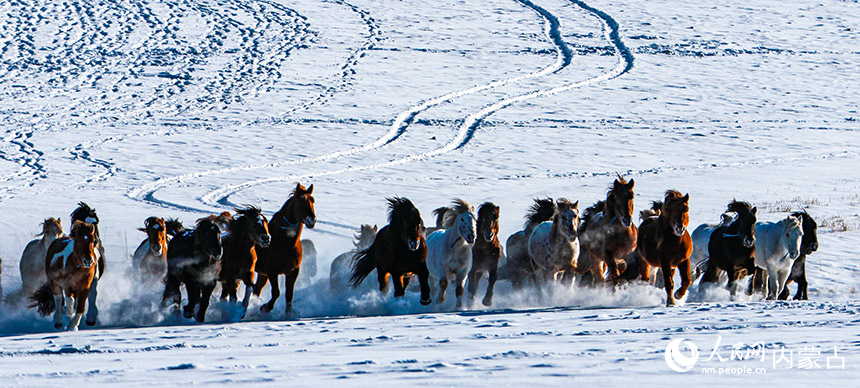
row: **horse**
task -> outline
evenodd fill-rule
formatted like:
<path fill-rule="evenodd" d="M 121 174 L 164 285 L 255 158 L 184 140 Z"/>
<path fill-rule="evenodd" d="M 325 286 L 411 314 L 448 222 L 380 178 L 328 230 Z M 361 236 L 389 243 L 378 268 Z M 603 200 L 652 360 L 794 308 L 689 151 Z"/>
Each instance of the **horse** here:
<path fill-rule="evenodd" d="M 180 220 L 174 218 L 170 218 L 165 221 L 165 230 L 166 234 L 172 238 L 179 234 L 184 230 L 184 226 L 182 224 Z"/>
<path fill-rule="evenodd" d="M 472 248 L 472 263 L 467 278 L 467 288 L 470 299 L 474 299 L 482 273 L 488 273 L 488 285 L 482 302 L 483 306 L 491 306 L 492 302 L 494 287 L 497 277 L 498 266 L 502 253 L 502 247 L 498 237 L 499 230 L 500 208 L 491 202 L 485 202 L 478 207 L 477 226 L 477 238 Z"/>
<path fill-rule="evenodd" d="M 633 189 L 635 182 L 632 178 L 629 182 L 619 175 L 612 187 L 607 193 L 605 201 L 600 201 L 587 210 L 583 219 L 580 237 L 583 248 L 581 258 L 583 266 L 580 270 L 591 270 L 592 276 L 602 279 L 602 272 L 600 268 L 604 263 L 608 269 L 609 278 L 616 286 L 626 266 L 619 268 L 618 261 L 626 262 L 627 257 L 635 250 L 637 243 L 637 228 L 633 222 L 633 202 L 634 194 Z"/>
<path fill-rule="evenodd" d="M 98 256 L 95 247 L 95 226 L 87 222 L 75 221 L 72 226 L 71 235 L 58 238 L 50 246 L 44 258 L 47 280 L 30 298 L 31 302 L 28 307 L 35 307 L 42 317 L 54 312 L 54 329 L 61 330 L 65 326 L 68 330 L 76 331 L 87 306 L 87 300 L 93 283 L 96 277 Z M 64 315 L 68 317 L 68 324 L 64 325 Z M 95 305 L 90 304 L 90 310 Z"/>
<path fill-rule="evenodd" d="M 444 229 L 435 231 L 427 237 L 427 266 L 430 272 L 430 283 L 439 286 L 436 303 L 441 304 L 445 302 L 445 294 L 447 289 L 449 278 L 454 278 L 456 302 L 456 308 L 462 308 L 465 283 L 472 257 L 472 249 L 476 239 L 476 230 L 477 216 L 471 204 L 461 199 L 454 199 L 449 210 L 445 212 L 445 217 L 442 225 Z"/>
<path fill-rule="evenodd" d="M 650 282 L 650 266 L 655 266 L 660 268 L 663 275 L 663 285 L 667 295 L 667 306 L 674 305 L 675 300 L 683 297 L 691 283 L 691 268 L 689 259 L 693 249 L 692 239 L 687 229 L 689 222 L 689 194 L 682 196 L 679 191 L 669 190 L 665 194 L 664 201 L 654 201 L 651 211 L 643 211 L 642 215 L 647 215 L 639 226 L 636 254 L 639 264 L 641 277 L 645 282 Z M 673 278 L 676 266 L 681 274 L 681 286 L 673 295 L 672 291 L 674 287 Z"/>
<path fill-rule="evenodd" d="M 529 238 L 528 245 L 528 252 L 535 275 L 536 280 L 544 283 L 548 283 L 555 280 L 556 274 L 563 272 L 572 273 L 577 264 L 580 252 L 580 246 L 578 230 L 580 225 L 578 202 L 572 203 L 566 199 L 562 198 L 556 201 L 556 211 L 551 220 L 543 222 L 535 227 Z"/>
<path fill-rule="evenodd" d="M 803 236 L 801 240 L 801 254 L 793 264 L 792 269 L 786 282 L 786 285 L 793 281 L 798 283 L 798 287 L 794 300 L 808 300 L 808 295 L 807 291 L 808 285 L 806 278 L 805 268 L 806 256 L 813 253 L 818 249 L 817 229 L 817 223 L 806 211 L 798 211 L 791 214 L 794 216 L 802 218 L 803 232 Z M 779 300 L 784 300 L 788 299 L 789 293 L 788 288 L 784 287 L 782 292 L 779 296 Z"/>
<path fill-rule="evenodd" d="M 433 210 L 432 214 L 434 215 L 435 219 L 435 226 L 431 227 L 425 227 L 425 238 L 431 234 L 436 231 L 444 229 L 444 220 L 446 212 L 451 209 L 447 206 L 443 206 Z"/>
<path fill-rule="evenodd" d="M 95 232 L 95 239 L 94 244 L 97 256 L 97 266 L 95 278 L 93 280 L 89 291 L 87 314 L 85 322 L 87 326 L 92 326 L 97 323 L 98 309 L 96 303 L 98 291 L 98 284 L 106 268 L 105 248 L 101 240 L 98 226 L 99 220 L 95 209 L 83 202 L 79 202 L 77 207 L 70 215 L 72 225 L 77 221 L 84 221 L 93 225 Z"/>
<path fill-rule="evenodd" d="M 389 276 L 393 276 L 394 290 L 394 297 L 402 297 L 413 273 L 418 276 L 420 288 L 420 304 L 425 305 L 431 304 L 429 280 L 429 272 L 426 262 L 428 250 L 424 234 L 424 225 L 419 211 L 409 199 L 401 197 L 387 198 L 389 205 L 388 220 L 389 224 L 380 230 L 371 246 L 355 254 L 352 263 L 352 273 L 350 279 L 353 287 L 356 287 L 376 268 L 380 292 L 387 292 Z"/>
<path fill-rule="evenodd" d="M 291 195 L 279 210 L 272 217 L 269 228 L 272 237 L 269 246 L 257 250 L 258 258 L 256 269 L 258 276 L 253 288 L 253 293 L 258 296 L 271 277 L 271 300 L 260 307 L 261 311 L 268 313 L 273 309 L 276 301 L 280 295 L 278 275 L 285 274 L 285 290 L 286 310 L 287 315 L 292 309 L 292 302 L 295 283 L 298 277 L 303 256 L 303 248 L 301 242 L 301 235 L 304 225 L 311 229 L 315 226 L 316 218 L 314 207 L 313 184 L 306 188 L 298 183 Z"/>
<path fill-rule="evenodd" d="M 228 299 L 235 303 L 237 299 L 237 284 L 239 279 L 245 284 L 246 288 L 242 303 L 243 311 L 248 307 L 254 284 L 252 278 L 257 258 L 256 247 L 267 248 L 271 241 L 267 220 L 259 207 L 249 206 L 243 209 L 234 209 L 238 216 L 229 223 L 229 232 L 222 237 L 223 255 L 221 261 L 222 265 L 218 280 L 223 281 L 221 299 Z"/>
<path fill-rule="evenodd" d="M 357 253 L 369 247 L 373 242 L 378 230 L 377 225 L 371 226 L 363 223 L 360 228 L 359 234 L 355 235 L 354 246 L 352 250 L 340 254 L 331 262 L 329 282 L 331 290 L 338 292 L 343 291 L 349 280 L 350 270 L 349 261 Z"/>
<path fill-rule="evenodd" d="M 505 250 L 507 254 L 505 266 L 499 270 L 499 277 L 510 279 L 514 288 L 519 290 L 524 284 L 526 279 L 533 276 L 531 264 L 531 260 L 528 253 L 528 242 L 532 232 L 536 226 L 546 221 L 551 220 L 556 211 L 556 204 L 552 198 L 536 198 L 526 214 L 523 229 L 510 235 L 506 241 Z"/>
<path fill-rule="evenodd" d="M 693 232 L 692 237 L 694 243 L 694 257 L 698 260 L 704 257 L 703 261 L 691 263 L 696 266 L 696 275 L 694 280 L 704 271 L 703 283 L 717 283 L 720 275 L 724 270 L 728 275 L 728 287 L 734 296 L 736 291 L 735 283 L 748 274 L 753 274 L 755 269 L 755 230 L 757 209 L 748 203 L 735 200 L 728 204 L 726 212 L 737 214 L 729 223 L 725 216 L 721 224 L 713 228 L 706 225 L 701 225 Z M 707 246 L 707 255 L 695 253 L 698 249 L 703 249 Z"/>
<path fill-rule="evenodd" d="M 144 227 L 138 229 L 146 234 L 147 238 L 143 240 L 135 251 L 132 256 L 132 265 L 137 271 L 141 279 L 147 283 L 154 283 L 163 281 L 167 273 L 167 238 L 165 222 L 163 218 L 153 217 L 147 218 L 144 222 Z"/>
<path fill-rule="evenodd" d="M 755 263 L 756 267 L 755 278 L 760 277 L 762 284 L 767 284 L 767 300 L 774 300 L 782 293 L 787 279 L 795 261 L 801 255 L 801 242 L 803 234 L 802 217 L 790 215 L 777 222 L 756 222 L 756 239 Z"/>
<path fill-rule="evenodd" d="M 22 296 L 29 296 L 46 281 L 45 257 L 50 246 L 55 240 L 63 236 L 63 230 L 60 218 L 47 218 L 41 224 L 42 232 L 35 236 L 42 237 L 33 240 L 28 243 L 23 251 L 19 265 L 22 281 Z"/>
<path fill-rule="evenodd" d="M 182 310 L 185 318 L 195 318 L 199 322 L 204 322 L 211 295 L 216 285 L 223 252 L 220 227 L 209 218 L 203 218 L 198 220 L 195 228 L 191 230 L 186 229 L 172 238 L 168 244 L 167 258 L 168 268 L 166 285 L 162 300 L 162 304 L 166 306 L 173 305 L 178 309 L 181 303 L 181 295 L 180 286 L 185 283 L 188 301 Z M 197 310 L 195 315 L 195 306 Z"/>

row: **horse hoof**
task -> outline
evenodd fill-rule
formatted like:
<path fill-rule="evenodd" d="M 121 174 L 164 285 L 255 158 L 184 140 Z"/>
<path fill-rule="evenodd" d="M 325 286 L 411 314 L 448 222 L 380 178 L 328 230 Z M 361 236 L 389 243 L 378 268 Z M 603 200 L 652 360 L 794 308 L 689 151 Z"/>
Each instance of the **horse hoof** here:
<path fill-rule="evenodd" d="M 484 298 L 482 301 L 482 303 L 483 305 L 488 307 L 492 305 L 492 299 Z"/>
<path fill-rule="evenodd" d="M 430 304 L 431 302 L 431 298 L 423 299 L 424 298 L 420 299 L 420 304 L 425 306 Z"/>
<path fill-rule="evenodd" d="M 273 307 L 267 304 L 265 304 L 260 306 L 260 311 L 264 313 L 268 313 L 272 311 Z"/>
<path fill-rule="evenodd" d="M 667 304 L 666 305 L 667 307 L 671 307 L 675 306 L 675 301 L 673 300 L 667 300 Z"/>
<path fill-rule="evenodd" d="M 182 312 L 184 313 L 183 314 L 184 318 L 190 319 L 194 318 L 194 314 L 193 311 L 186 310 Z"/>
<path fill-rule="evenodd" d="M 685 292 L 675 292 L 674 297 L 676 299 L 680 299 L 687 293 Z"/>
<path fill-rule="evenodd" d="M 203 323 L 205 320 L 205 314 L 197 314 L 195 318 L 198 322 Z"/>
<path fill-rule="evenodd" d="M 88 326 L 95 326 L 96 324 L 96 320 L 86 320 L 85 323 Z"/>
<path fill-rule="evenodd" d="M 57 330 L 62 330 L 64 327 L 65 326 L 61 323 L 56 323 L 52 326 Z"/>

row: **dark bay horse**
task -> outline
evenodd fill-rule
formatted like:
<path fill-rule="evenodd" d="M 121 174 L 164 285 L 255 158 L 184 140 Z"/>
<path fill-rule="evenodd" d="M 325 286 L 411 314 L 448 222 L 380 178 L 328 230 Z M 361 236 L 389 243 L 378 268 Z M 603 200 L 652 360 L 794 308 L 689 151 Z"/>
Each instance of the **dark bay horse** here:
<path fill-rule="evenodd" d="M 181 296 L 180 285 L 185 284 L 189 303 L 183 308 L 183 315 L 187 318 L 195 317 L 197 321 L 204 322 L 206 311 L 209 305 L 211 294 L 217 283 L 218 274 L 220 270 L 222 253 L 221 231 L 217 224 L 208 217 L 199 220 L 194 230 L 184 230 L 171 239 L 168 245 L 168 254 L 167 258 L 168 266 L 167 280 L 162 301 L 164 305 L 175 305 L 177 310 L 181 303 Z"/>
<path fill-rule="evenodd" d="M 92 224 L 81 221 L 75 221 L 72 227 L 71 236 L 57 238 L 50 246 L 44 259 L 47 277 L 47 282 L 30 297 L 31 301 L 30 307 L 36 307 L 40 315 L 45 316 L 54 312 L 54 327 L 59 330 L 65 326 L 68 330 L 76 330 L 87 307 L 88 296 L 97 271 L 97 255 L 94 244 L 95 240 L 95 229 Z M 69 317 L 68 324 L 64 325 L 63 314 Z"/>
<path fill-rule="evenodd" d="M 691 268 L 689 259 L 693 248 L 692 240 L 687 229 L 689 221 L 689 194 L 682 196 L 679 191 L 669 190 L 666 194 L 663 202 L 655 201 L 649 217 L 645 218 L 638 228 L 638 239 L 636 253 L 639 260 L 640 271 L 643 280 L 650 282 L 650 266 L 660 267 L 663 275 L 663 283 L 667 296 L 667 306 L 674 305 L 675 300 L 683 297 L 691 283 Z M 674 287 L 673 278 L 676 266 L 679 270 L 682 282 L 681 286 L 675 293 L 673 298 L 672 291 Z"/>
<path fill-rule="evenodd" d="M 243 209 L 234 209 L 238 216 L 229 223 L 229 232 L 222 238 L 223 254 L 221 262 L 222 266 L 218 280 L 223 282 L 221 299 L 229 298 L 231 302 L 237 302 L 237 284 L 239 279 L 245 284 L 246 288 L 242 304 L 243 308 L 247 309 L 253 289 L 253 281 L 252 277 L 257 259 L 256 247 L 265 248 L 269 246 L 271 239 L 268 227 L 268 221 L 258 207 L 250 206 Z"/>
<path fill-rule="evenodd" d="M 535 227 L 542 223 L 552 219 L 556 211 L 556 206 L 555 201 L 551 198 L 536 198 L 526 214 L 523 229 L 509 236 L 506 242 L 506 263 L 504 267 L 500 269 L 501 277 L 510 279 L 514 288 L 519 289 L 525 285 L 526 280 L 534 276 L 528 251 L 528 245 L 529 239 Z"/>
<path fill-rule="evenodd" d="M 632 220 L 633 215 L 634 183 L 633 178 L 628 183 L 620 174 L 608 192 L 605 201 L 601 201 L 594 206 L 586 210 L 581 227 L 580 237 L 583 248 L 580 257 L 577 271 L 591 270 L 593 276 L 598 276 L 597 280 L 602 279 L 602 273 L 598 269 L 597 264 L 604 263 L 608 269 L 609 278 L 614 284 L 618 283 L 621 274 L 625 268 L 619 268 L 618 261 L 625 262 L 630 253 L 636 248 L 638 231 Z M 594 213 L 599 207 L 602 202 L 602 211 Z"/>
<path fill-rule="evenodd" d="M 757 209 L 748 203 L 734 200 L 727 207 L 727 212 L 737 214 L 733 221 L 727 224 L 721 224 L 712 231 L 707 241 L 708 259 L 697 264 L 697 271 L 705 270 L 701 283 L 718 283 L 720 274 L 724 271 L 728 273 L 728 287 L 733 296 L 736 292 L 735 283 L 745 276 L 755 274 L 755 230 Z"/>
<path fill-rule="evenodd" d="M 132 266 L 137 270 L 141 280 L 147 283 L 155 283 L 163 281 L 167 273 L 167 236 L 164 218 L 154 217 L 147 218 L 144 222 L 144 227 L 137 229 L 147 234 L 147 238 L 143 240 L 135 251 L 132 256 Z"/>
<path fill-rule="evenodd" d="M 95 239 L 94 243 L 97 256 L 97 267 L 95 277 L 91 283 L 88 301 L 87 316 L 85 322 L 87 326 L 94 326 L 97 322 L 98 309 L 96 303 L 98 291 L 98 284 L 106 268 L 105 248 L 100 238 L 99 225 L 99 219 L 94 208 L 92 208 L 84 202 L 79 202 L 78 207 L 70 214 L 72 225 L 77 221 L 89 222 L 94 228 Z"/>
<path fill-rule="evenodd" d="M 63 230 L 60 218 L 47 218 L 41 223 L 42 232 L 37 235 L 42 237 L 30 241 L 26 246 L 23 252 L 19 265 L 22 281 L 22 299 L 30 295 L 46 281 L 45 257 L 50 246 L 55 240 L 63 236 Z"/>
<path fill-rule="evenodd" d="M 278 276 L 284 274 L 286 279 L 284 293 L 287 313 L 291 312 L 294 287 L 299 274 L 303 256 L 303 250 L 301 242 L 301 235 L 304 225 L 312 229 L 315 225 L 316 219 L 314 207 L 313 184 L 306 188 L 298 183 L 292 194 L 280 209 L 272 217 L 269 227 L 271 235 L 271 242 L 267 248 L 261 248 L 257 250 L 257 258 L 256 270 L 258 277 L 253 289 L 254 295 L 258 296 L 271 277 L 271 300 L 260 307 L 262 312 L 270 312 L 274 307 L 276 301 L 280 295 Z"/>
<path fill-rule="evenodd" d="M 486 306 L 491 306 L 492 302 L 494 287 L 497 277 L 498 265 L 502 251 L 502 247 L 498 237 L 499 228 L 500 208 L 491 202 L 485 202 L 478 208 L 477 227 L 477 237 L 472 249 L 472 261 L 467 280 L 467 286 L 469 297 L 474 300 L 478 285 L 483 273 L 488 273 L 488 285 L 482 303 Z"/>
<path fill-rule="evenodd" d="M 410 278 L 414 274 L 418 276 L 420 287 L 420 304 L 425 305 L 431 304 L 429 280 L 429 271 L 426 263 L 427 247 L 424 235 L 424 225 L 418 210 L 409 199 L 400 197 L 387 198 L 389 205 L 388 224 L 379 231 L 376 238 L 371 246 L 359 252 L 354 256 L 351 279 L 352 287 L 356 287 L 376 268 L 381 292 L 387 292 L 389 276 L 393 276 L 394 288 L 394 297 L 403 297 Z"/>

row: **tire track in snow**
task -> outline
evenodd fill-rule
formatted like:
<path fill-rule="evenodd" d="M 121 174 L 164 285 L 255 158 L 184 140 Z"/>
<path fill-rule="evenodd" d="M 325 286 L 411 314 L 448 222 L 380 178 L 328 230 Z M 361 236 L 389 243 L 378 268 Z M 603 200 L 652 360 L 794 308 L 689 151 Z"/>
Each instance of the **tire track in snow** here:
<path fill-rule="evenodd" d="M 554 95 L 566 91 L 591 85 L 616 78 L 626 73 L 632 69 L 634 60 L 633 55 L 621 39 L 619 33 L 619 25 L 611 16 L 578 0 L 571 0 L 571 2 L 600 20 L 603 27 L 603 31 L 606 38 L 612 44 L 614 56 L 618 58 L 616 65 L 609 71 L 585 80 L 548 89 L 537 90 L 517 96 L 503 99 L 478 111 L 466 117 L 458 129 L 456 136 L 441 147 L 430 151 L 376 164 L 345 168 L 337 170 L 317 173 L 268 178 L 232 185 L 217 189 L 203 196 L 201 200 L 204 204 L 215 207 L 220 206 L 237 206 L 228 200 L 232 194 L 259 185 L 277 182 L 293 181 L 310 178 L 365 171 L 396 166 L 425 160 L 445 154 L 463 147 L 472 139 L 482 120 L 500 110 L 523 101 Z M 561 41 L 562 47 L 567 46 Z M 523 0 L 524 4 L 531 3 Z"/>
<path fill-rule="evenodd" d="M 128 196 L 134 199 L 152 204 L 189 211 L 209 212 L 188 206 L 160 200 L 155 197 L 155 192 L 165 187 L 198 178 L 211 175 L 280 167 L 292 165 L 327 161 L 355 155 L 384 147 L 401 137 L 417 115 L 435 106 L 452 101 L 457 98 L 534 78 L 556 73 L 570 64 L 573 54 L 561 37 L 559 19 L 552 13 L 528 0 L 514 0 L 531 9 L 544 19 L 544 33 L 552 42 L 555 47 L 556 57 L 555 63 L 537 71 L 452 92 L 426 100 L 407 109 L 396 116 L 388 131 L 381 137 L 371 143 L 345 150 L 319 156 L 262 165 L 226 168 L 188 174 L 167 178 L 162 178 L 132 190 Z M 286 180 L 294 180 L 293 176 L 255 181 L 226 187 L 225 192 L 232 190 L 238 191 L 258 184 Z M 325 175 L 347 172 L 339 170 Z M 206 204 L 208 196 L 200 199 Z M 386 167 L 384 164 L 377 167 Z"/>

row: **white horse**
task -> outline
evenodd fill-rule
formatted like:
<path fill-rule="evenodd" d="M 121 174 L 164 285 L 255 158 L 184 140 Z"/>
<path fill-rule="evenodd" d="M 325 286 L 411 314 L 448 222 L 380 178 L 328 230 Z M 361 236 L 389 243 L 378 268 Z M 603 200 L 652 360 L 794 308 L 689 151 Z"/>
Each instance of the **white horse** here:
<path fill-rule="evenodd" d="M 571 275 L 576 267 L 580 252 L 580 244 L 578 236 L 578 230 L 580 222 L 578 202 L 571 203 L 566 199 L 562 198 L 556 202 L 557 209 L 551 221 L 546 221 L 536 226 L 529 238 L 528 245 L 528 251 L 535 274 L 536 280 L 548 283 L 555 280 L 556 274 L 568 270 Z"/>
<path fill-rule="evenodd" d="M 45 260 L 48 249 L 54 240 L 63 236 L 63 230 L 60 218 L 47 218 L 41 223 L 42 231 L 38 236 L 42 237 L 29 242 L 26 246 L 22 254 L 19 266 L 22 279 L 22 298 L 26 298 L 47 281 L 45 264 Z"/>
<path fill-rule="evenodd" d="M 768 286 L 767 299 L 774 300 L 782 292 L 795 260 L 801 255 L 801 240 L 803 235 L 802 218 L 790 215 L 778 222 L 756 222 L 756 244 L 755 263 L 757 267 L 764 269 L 763 278 Z"/>
<path fill-rule="evenodd" d="M 476 238 L 477 216 L 473 207 L 466 201 L 456 198 L 452 203 L 450 210 L 446 212 L 443 224 L 444 229 L 433 232 L 427 239 L 427 266 L 430 273 L 430 285 L 439 284 L 439 290 L 436 302 L 440 304 L 444 303 L 449 278 L 454 277 L 456 286 L 457 308 L 462 307 L 465 282 L 467 278 L 469 266 L 472 261 L 472 247 Z"/>
<path fill-rule="evenodd" d="M 363 224 L 358 235 L 355 236 L 354 248 L 337 256 L 331 263 L 330 272 L 330 287 L 333 292 L 343 292 L 349 287 L 352 268 L 349 261 L 358 253 L 368 248 L 373 242 L 378 231 L 377 225 L 372 226 Z M 370 274 L 371 278 L 376 274 Z"/>

